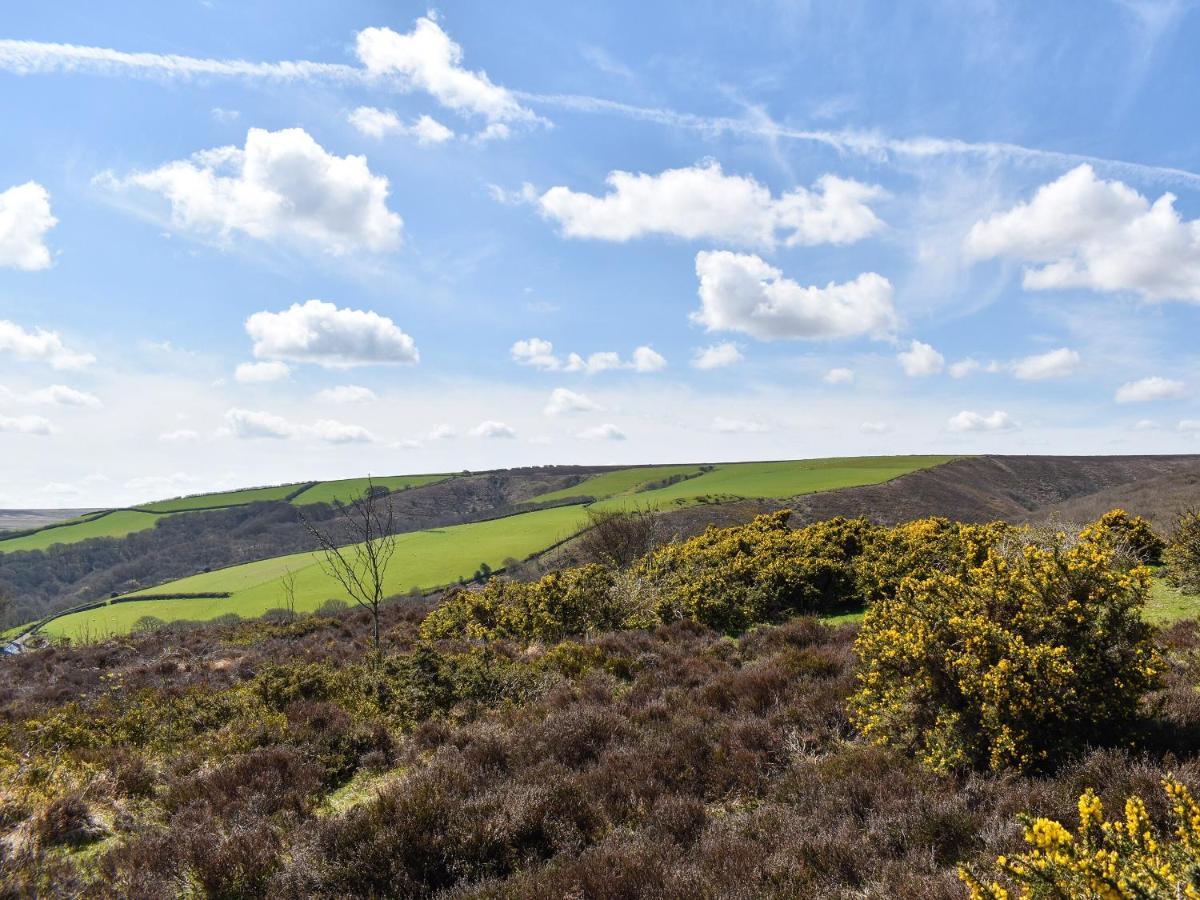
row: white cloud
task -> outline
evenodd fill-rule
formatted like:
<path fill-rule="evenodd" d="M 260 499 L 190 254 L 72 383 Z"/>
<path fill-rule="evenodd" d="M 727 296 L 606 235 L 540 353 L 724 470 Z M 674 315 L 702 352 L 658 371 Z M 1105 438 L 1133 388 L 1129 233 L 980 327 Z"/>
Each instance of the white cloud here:
<path fill-rule="evenodd" d="M 945 362 L 943 355 L 930 345 L 917 340 L 912 340 L 908 350 L 897 354 L 897 358 L 905 374 L 910 377 L 924 377 L 939 373 L 943 370 Z"/>
<path fill-rule="evenodd" d="M 304 430 L 325 443 L 339 444 L 354 443 L 366 443 L 375 441 L 375 436 L 367 429 L 358 425 L 348 424 L 333 420 L 319 420 Z"/>
<path fill-rule="evenodd" d="M 633 352 L 628 362 L 623 361 L 618 353 L 610 351 L 601 351 L 590 354 L 586 359 L 577 353 L 569 353 L 565 361 L 555 354 L 552 343 L 540 338 L 535 337 L 515 342 L 510 349 L 511 358 L 520 365 L 527 365 L 545 371 L 582 372 L 590 375 L 610 370 L 627 369 L 642 373 L 658 371 L 667 366 L 666 358 L 647 346 L 638 346 Z"/>
<path fill-rule="evenodd" d="M 126 481 L 124 486 L 143 498 L 159 499 L 179 496 L 195 488 L 197 481 L 193 476 L 180 472 L 167 475 L 159 475 L 139 476 Z"/>
<path fill-rule="evenodd" d="M 1158 428 L 1158 423 L 1153 420 L 1147 419 L 1141 419 L 1133 425 L 1134 430 L 1145 431 L 1154 430 Z"/>
<path fill-rule="evenodd" d="M 1192 419 L 1184 419 L 1179 421 L 1178 426 L 1178 430 L 1185 432 L 1200 432 L 1200 420 Z"/>
<path fill-rule="evenodd" d="M 695 369 L 708 370 L 729 366 L 741 361 L 745 358 L 737 346 L 729 341 L 696 349 L 691 364 Z"/>
<path fill-rule="evenodd" d="M 968 357 L 951 364 L 948 368 L 949 374 L 954 378 L 959 379 L 963 378 L 980 369 L 981 365 L 977 360 Z"/>
<path fill-rule="evenodd" d="M 849 368 L 839 367 L 828 370 L 822 378 L 824 382 L 832 385 L 853 383 L 855 379 L 855 372 Z"/>
<path fill-rule="evenodd" d="M 601 441 L 622 441 L 626 439 L 626 434 L 619 428 L 615 425 L 610 423 L 607 423 L 581 430 L 577 434 L 578 437 L 586 440 Z"/>
<path fill-rule="evenodd" d="M 447 424 L 439 424 L 432 428 L 428 436 L 430 440 L 440 440 L 451 439 L 457 436 L 456 430 L 451 426 Z"/>
<path fill-rule="evenodd" d="M 356 41 L 357 56 L 372 76 L 394 76 L 405 89 L 426 91 L 444 106 L 461 114 L 478 114 L 493 122 L 532 120 L 536 118 L 532 112 L 521 106 L 509 90 L 493 83 L 484 71 L 471 71 L 462 67 L 462 49 L 445 33 L 432 16 L 418 18 L 412 32 L 400 34 L 388 28 L 367 28 L 358 33 Z"/>
<path fill-rule="evenodd" d="M 1040 380 L 1067 377 L 1077 370 L 1081 361 L 1079 354 L 1075 351 L 1067 348 L 1060 348 L 1043 354 L 1034 355 L 1013 361 L 1010 366 L 1016 378 L 1024 380 Z"/>
<path fill-rule="evenodd" d="M 712 424 L 713 430 L 722 433 L 739 433 L 743 434 L 764 433 L 771 431 L 770 427 L 756 420 L 748 420 L 719 417 L 714 418 Z"/>
<path fill-rule="evenodd" d="M 635 372 L 646 373 L 658 371 L 667 366 L 667 361 L 663 356 L 648 346 L 638 346 L 633 352 L 630 366 Z"/>
<path fill-rule="evenodd" d="M 535 337 L 526 340 L 517 340 L 510 349 L 512 359 L 520 364 L 544 370 L 555 370 L 561 367 L 561 362 L 553 353 L 553 346 L 551 342 Z"/>
<path fill-rule="evenodd" d="M 78 369 L 92 364 L 95 360 L 94 355 L 68 350 L 58 333 L 39 328 L 34 332 L 27 331 L 15 323 L 7 320 L 0 320 L 0 356 L 8 356 L 17 360 L 43 362 L 56 369 Z"/>
<path fill-rule="evenodd" d="M 977 259 L 1005 256 L 1028 264 L 1022 283 L 1033 290 L 1079 288 L 1108 292 L 1133 292 L 1152 302 L 1174 299 L 1200 302 L 1200 220 L 1183 221 L 1174 206 L 1175 196 L 1166 192 L 1153 203 L 1123 182 L 1098 180 L 1091 166 L 1084 164 L 1036 190 L 1032 199 L 996 216 L 976 223 L 967 236 L 967 250 Z"/>
<path fill-rule="evenodd" d="M 454 132 L 428 115 L 422 115 L 407 126 L 395 112 L 367 106 L 359 106 L 348 115 L 348 122 L 362 134 L 378 139 L 388 134 L 400 134 L 414 138 L 420 145 L 430 145 L 442 143 L 454 137 Z"/>
<path fill-rule="evenodd" d="M 233 122 L 239 119 L 241 114 L 239 110 L 214 107 L 210 110 L 210 114 L 215 121 L 223 123 Z"/>
<path fill-rule="evenodd" d="M 44 241 L 45 233 L 57 224 L 57 220 L 51 213 L 49 192 L 37 182 L 30 181 L 0 192 L 0 266 L 32 271 L 48 268 L 52 262 L 50 252 Z"/>
<path fill-rule="evenodd" d="M 30 415 L 11 417 L 0 414 L 0 432 L 6 432 L 33 435 L 49 435 L 55 430 L 51 423 L 46 419 L 40 416 Z"/>
<path fill-rule="evenodd" d="M 600 405 L 585 395 L 563 388 L 554 389 L 548 402 L 543 411 L 545 415 L 553 416 L 572 413 L 596 411 L 601 409 Z"/>
<path fill-rule="evenodd" d="M 1122 404 L 1148 402 L 1157 400 L 1182 397 L 1188 392 L 1186 386 L 1183 382 L 1154 376 L 1127 383 L 1119 387 L 1115 395 L 1115 401 Z"/>
<path fill-rule="evenodd" d="M 281 417 L 266 412 L 232 408 L 225 413 L 225 421 L 231 433 L 236 437 L 245 439 L 258 438 L 284 439 L 294 436 L 298 430 L 290 423 Z"/>
<path fill-rule="evenodd" d="M 258 358 L 314 363 L 331 369 L 374 364 L 417 363 L 419 355 L 412 338 L 399 329 L 391 319 L 371 311 L 338 308 L 332 303 L 314 299 L 302 304 L 294 304 L 286 311 L 275 313 L 264 311 L 251 315 L 245 322 L 246 333 L 254 340 L 253 353 Z"/>
<path fill-rule="evenodd" d="M 997 410 L 988 415 L 984 415 L 977 412 L 964 410 L 949 419 L 948 424 L 949 430 L 956 432 L 1002 431 L 1015 429 L 1018 425 L 1011 418 L 1007 412 Z"/>
<path fill-rule="evenodd" d="M 600 197 L 556 185 L 536 200 L 543 215 L 559 224 L 565 237 L 624 241 L 652 234 L 668 235 L 690 240 L 709 240 L 770 249 L 781 240 L 787 245 L 850 244 L 876 232 L 883 224 L 866 203 L 883 195 L 881 188 L 829 175 L 822 176 L 811 191 L 800 186 L 775 199 L 768 188 L 749 176 L 726 175 L 715 160 L 690 167 L 666 170 L 657 175 L 612 171 L 605 180 L 611 190 Z"/>
<path fill-rule="evenodd" d="M 198 440 L 200 436 L 197 431 L 190 429 L 180 429 L 160 434 L 157 440 L 168 443 L 189 443 Z"/>
<path fill-rule="evenodd" d="M 100 399 L 93 394 L 77 390 L 65 385 L 52 385 L 47 387 L 33 391 L 25 398 L 27 402 L 38 404 L 98 408 L 102 406 Z"/>
<path fill-rule="evenodd" d="M 343 385 L 321 390 L 315 395 L 315 399 L 322 402 L 346 405 L 372 401 L 377 399 L 375 392 L 365 386 L 353 385 Z"/>
<path fill-rule="evenodd" d="M 273 361 L 265 362 L 243 363 L 236 367 L 234 377 L 237 382 L 244 384 L 274 382 L 288 377 L 291 371 L 289 366 L 283 362 Z"/>
<path fill-rule="evenodd" d="M 514 429 L 502 422 L 491 420 L 486 420 L 469 430 L 469 434 L 474 437 L 485 438 L 511 439 L 517 437 Z"/>
<path fill-rule="evenodd" d="M 274 132 L 253 128 L 248 131 L 244 148 L 229 146 L 203 151 L 147 172 L 136 172 L 123 178 L 105 175 L 99 181 L 120 189 L 136 187 L 163 195 L 171 205 L 173 225 L 180 230 L 228 238 L 236 231 L 263 241 L 289 239 L 311 244 L 337 256 L 357 250 L 388 251 L 401 245 L 402 218 L 387 208 L 388 178 L 370 172 L 365 156 L 340 157 L 326 152 L 304 129 L 292 128 Z"/>
<path fill-rule="evenodd" d="M 860 432 L 867 434 L 883 434 L 891 431 L 891 427 L 888 423 L 877 421 L 867 421 L 860 424 Z"/>
<path fill-rule="evenodd" d="M 892 287 L 886 278 L 874 273 L 865 273 L 850 282 L 819 287 L 805 287 L 783 276 L 782 272 L 757 256 L 726 251 L 702 251 L 695 256 L 701 308 L 690 317 L 710 331 L 740 331 L 762 340 L 847 338 L 868 335 L 880 336 L 894 329 L 898 320 L 892 304 Z"/>
<path fill-rule="evenodd" d="M 576 353 L 570 354 L 564 367 L 567 372 L 584 372 L 589 375 L 611 370 L 619 369 L 623 367 L 619 354 L 611 351 L 603 351 L 590 354 L 586 360 Z"/>

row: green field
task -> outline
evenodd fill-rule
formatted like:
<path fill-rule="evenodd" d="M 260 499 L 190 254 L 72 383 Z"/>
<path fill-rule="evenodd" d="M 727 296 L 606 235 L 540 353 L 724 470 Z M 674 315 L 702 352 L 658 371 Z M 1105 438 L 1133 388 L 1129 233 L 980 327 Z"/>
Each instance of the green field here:
<path fill-rule="evenodd" d="M 140 592 L 158 595 L 172 593 L 231 592 L 230 598 L 199 599 L 185 598 L 122 603 L 64 616 L 49 622 L 42 631 L 49 637 L 98 637 L 128 632 L 140 617 L 151 614 L 165 621 L 180 619 L 207 620 L 231 611 L 250 618 L 284 604 L 279 579 L 289 568 L 296 576 L 296 610 L 311 611 L 330 598 L 345 598 L 339 587 L 321 570 L 318 554 L 304 553 L 264 560 L 186 578 Z M 586 522 L 586 513 L 580 505 L 541 510 L 500 519 L 400 535 L 387 586 L 389 593 L 402 594 L 414 587 L 431 588 L 469 578 L 483 561 L 498 569 L 507 557 L 523 559 L 577 532 Z"/>
<path fill-rule="evenodd" d="M 623 469 L 594 475 L 571 487 L 546 493 L 530 498 L 530 502 L 544 502 L 588 496 L 598 500 L 634 492 L 643 486 L 675 475 L 699 473 L 700 465 L 674 465 L 672 466 L 652 466 Z"/>
<path fill-rule="evenodd" d="M 345 504 L 362 496 L 365 492 L 369 483 L 386 488 L 391 491 L 397 491 L 429 484 L 444 480 L 449 476 L 441 474 L 429 474 L 427 475 L 409 475 L 346 479 L 320 482 L 305 490 L 290 501 L 296 505 L 339 502 Z"/>
<path fill-rule="evenodd" d="M 223 492 L 207 493 L 139 505 L 134 509 L 160 513 L 238 506 L 261 501 L 283 500 L 298 489 L 302 482 L 282 485 Z"/>
<path fill-rule="evenodd" d="M 118 510 L 105 515 L 86 517 L 74 524 L 49 527 L 23 536 L 0 540 L 0 553 L 30 550 L 44 550 L 55 544 L 72 543 L 99 537 L 120 538 L 132 533 L 152 528 L 162 516 L 133 510 Z"/>
<path fill-rule="evenodd" d="M 609 498 L 601 507 L 612 508 L 631 504 L 650 505 L 658 508 L 689 503 L 703 497 L 725 500 L 740 498 L 783 498 L 828 490 L 880 483 L 921 469 L 949 462 L 956 456 L 897 456 L 823 459 L 754 463 L 719 464 L 713 470 L 659 489 Z"/>

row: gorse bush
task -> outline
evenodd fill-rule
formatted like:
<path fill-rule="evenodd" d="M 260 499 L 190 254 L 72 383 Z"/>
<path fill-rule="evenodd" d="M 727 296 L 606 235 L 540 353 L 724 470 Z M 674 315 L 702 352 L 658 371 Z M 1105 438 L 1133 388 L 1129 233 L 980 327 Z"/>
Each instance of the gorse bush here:
<path fill-rule="evenodd" d="M 1027 546 L 1007 556 L 993 549 L 982 564 L 962 574 L 942 572 L 903 582 L 894 598 L 881 600 L 869 609 L 855 647 L 861 659 L 858 690 L 850 702 L 853 719 L 867 739 L 913 752 L 926 764 L 939 772 L 968 767 L 1033 769 L 1127 731 L 1135 719 L 1144 693 L 1156 683 L 1161 668 L 1148 627 L 1139 616 L 1149 589 L 1146 569 L 1124 570 L 1114 564 L 1115 550 L 1101 542 L 1082 541 L 1069 548 Z"/>
<path fill-rule="evenodd" d="M 1116 548 L 1125 551 L 1142 564 L 1156 565 L 1161 562 L 1166 543 L 1153 529 L 1148 521 L 1141 516 L 1131 516 L 1122 509 L 1113 509 L 1083 531 L 1080 536 L 1086 540 L 1107 542 Z"/>
<path fill-rule="evenodd" d="M 1200 593 L 1200 510 L 1190 510 L 1178 516 L 1170 543 L 1162 553 L 1168 577 L 1172 584 L 1186 593 Z"/>
<path fill-rule="evenodd" d="M 1170 808 L 1173 828 L 1169 831 L 1152 826 L 1144 801 L 1135 794 L 1126 800 L 1123 819 L 1106 820 L 1101 800 L 1091 788 L 1078 798 L 1079 824 L 1074 834 L 1058 822 L 1050 818 L 1024 816 L 1024 839 L 1030 849 L 1014 856 L 997 858 L 1000 879 L 983 876 L 964 866 L 959 875 L 969 889 L 972 900 L 1007 900 L 1014 895 L 1004 883 L 1018 887 L 1022 898 L 1078 898 L 1082 900 L 1099 900 L 1200 898 L 1200 807 L 1185 786 L 1169 777 L 1162 782 Z"/>

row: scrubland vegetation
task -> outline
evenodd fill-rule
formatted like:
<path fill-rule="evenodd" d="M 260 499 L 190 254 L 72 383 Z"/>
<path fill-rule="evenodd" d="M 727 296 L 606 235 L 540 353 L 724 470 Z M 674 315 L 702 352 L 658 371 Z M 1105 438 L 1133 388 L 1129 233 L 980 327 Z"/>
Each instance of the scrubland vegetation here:
<path fill-rule="evenodd" d="M 587 563 L 529 582 L 494 579 L 483 588 L 383 606 L 383 655 L 371 653 L 370 617 L 363 612 L 291 617 L 198 630 L 159 628 L 115 641 L 32 652 L 7 661 L 0 691 L 0 864 L 9 896 L 416 897 L 1178 897 L 1200 888 L 1200 636 L 1194 619 L 1158 629 L 1141 616 L 1160 553 L 1170 580 L 1190 585 L 1197 558 L 1187 550 L 1197 517 L 1183 516 L 1165 549 L 1141 519 L 1115 513 L 1085 529 L 968 525 L 928 519 L 888 529 L 848 518 L 792 529 L 783 513 L 654 548 L 641 523 L 600 520 Z M 861 626 L 826 626 L 817 617 L 866 610 Z"/>

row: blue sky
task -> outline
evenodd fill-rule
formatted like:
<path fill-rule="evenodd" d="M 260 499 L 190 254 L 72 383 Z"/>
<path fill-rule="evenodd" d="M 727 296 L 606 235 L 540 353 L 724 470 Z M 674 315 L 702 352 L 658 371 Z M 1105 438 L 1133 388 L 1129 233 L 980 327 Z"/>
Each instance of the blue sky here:
<path fill-rule="evenodd" d="M 107 505 L 220 487 L 326 477 L 551 463 L 627 463 L 921 452 L 1087 453 L 1200 452 L 1200 131 L 1195 124 L 1200 13 L 1191 2 L 598 4 L 235 3 L 125 3 L 101 18 L 88 3 L 29 4 L 5 12 L 0 47 L 6 137 L 0 155 L 0 506 Z"/>

